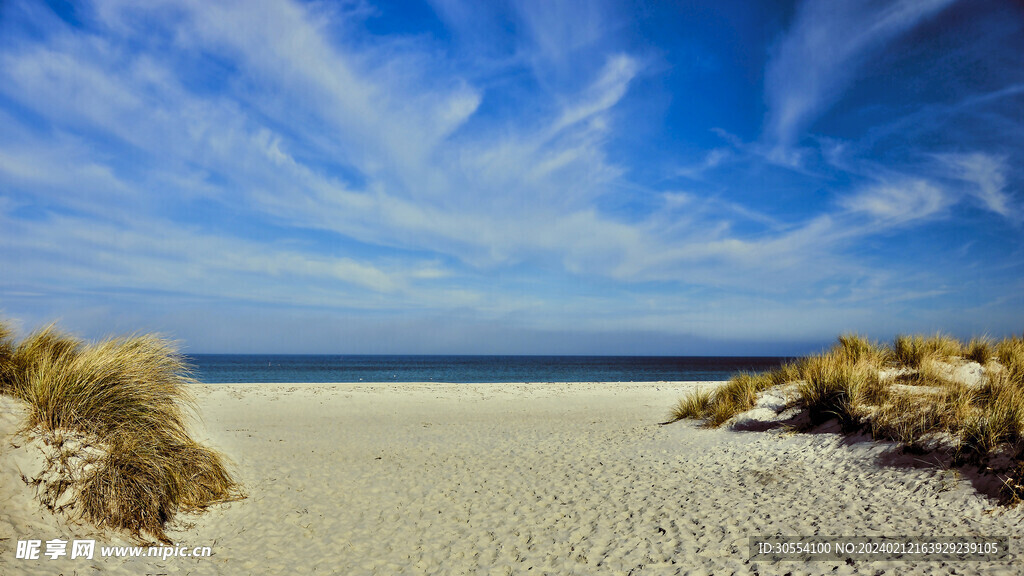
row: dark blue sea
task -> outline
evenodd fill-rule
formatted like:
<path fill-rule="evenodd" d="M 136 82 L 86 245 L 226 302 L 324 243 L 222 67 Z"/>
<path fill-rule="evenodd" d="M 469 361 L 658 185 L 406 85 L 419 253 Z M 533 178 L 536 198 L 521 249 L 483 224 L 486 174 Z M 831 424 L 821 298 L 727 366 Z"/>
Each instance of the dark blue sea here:
<path fill-rule="evenodd" d="M 207 383 L 394 382 L 498 383 L 511 382 L 645 382 L 668 381 L 725 381 L 738 372 L 771 370 L 791 359 L 782 357 L 636 357 L 614 356 L 411 356 L 389 355 L 189 355 L 188 359 L 195 369 L 196 378 Z"/>

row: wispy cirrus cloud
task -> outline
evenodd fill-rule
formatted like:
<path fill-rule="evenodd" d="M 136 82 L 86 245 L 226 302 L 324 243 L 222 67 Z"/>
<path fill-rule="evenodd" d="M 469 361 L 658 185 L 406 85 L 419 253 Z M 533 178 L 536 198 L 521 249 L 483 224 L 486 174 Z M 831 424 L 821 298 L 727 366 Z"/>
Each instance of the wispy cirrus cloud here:
<path fill-rule="evenodd" d="M 123 3 L 98 3 L 102 24 L 121 34 L 99 41 L 53 21 L 55 41 L 44 48 L 30 43 L 6 55 L 7 94 L 67 131 L 84 131 L 116 140 L 107 150 L 45 151 L 53 141 L 37 137 L 27 152 L 18 141 L 5 141 L 0 154 L 9 179 L 27 187 L 86 185 L 82 204 L 61 203 L 116 219 L 119 204 L 130 203 L 122 222 L 131 217 L 162 221 L 158 213 L 139 213 L 136 200 L 150 196 L 143 185 L 160 186 L 154 194 L 184 194 L 221 202 L 239 202 L 289 226 L 323 229 L 374 244 L 410 250 L 433 250 L 472 264 L 522 259 L 525 254 L 561 248 L 587 261 L 580 233 L 614 225 L 589 210 L 569 219 L 579 223 L 566 229 L 552 226 L 594 191 L 580 185 L 579 174 L 591 185 L 617 172 L 604 164 L 601 148 L 602 116 L 622 98 L 637 69 L 634 60 L 616 53 L 576 100 L 552 107 L 548 122 L 517 129 L 508 137 L 490 141 L 477 136 L 466 146 L 445 139 L 471 116 L 480 99 L 464 81 L 389 77 L 358 68 L 360 62 L 392 57 L 400 62 L 406 55 L 345 52 L 324 37 L 324 29 L 299 7 L 284 2 L 263 6 L 273 17 L 251 22 L 249 7 L 167 4 L 178 11 L 169 34 L 174 43 L 235 60 L 239 76 L 265 86 L 257 94 L 205 95 L 187 87 L 171 61 L 157 54 L 130 50 L 139 32 L 124 22 L 153 15 Z M 393 281 L 348 259 L 309 260 L 292 253 L 298 264 L 285 266 L 285 255 L 267 259 L 276 263 L 265 271 L 276 275 L 285 270 L 337 279 L 339 269 L 385 291 L 393 290 Z M 286 127 L 290 112 L 277 99 L 296 103 L 304 116 L 329 128 L 299 138 Z M 345 158 L 340 178 L 297 157 L 291 150 Z M 130 174 L 110 156 L 126 145 L 152 173 Z M 154 245 L 121 241 L 116 248 L 145 255 Z M 232 234 L 209 219 L 200 224 L 207 234 Z M 70 92 L 79 95 L 70 106 L 56 106 L 53 99 Z M 178 171 L 195 174 L 196 184 L 185 191 L 174 188 L 188 183 Z M 235 254 L 246 251 L 244 242 L 220 246 Z M 122 197 L 102 199 L 116 188 L 124 191 Z M 343 176 L 350 170 L 357 175 L 358 184 Z M 511 199 L 504 194 L 510 186 L 517 189 Z M 97 251 L 109 255 L 114 245 Z M 202 245 L 218 246 L 208 237 Z"/>
<path fill-rule="evenodd" d="M 1003 217 L 1017 220 L 1021 218 L 1019 207 L 1014 205 L 1014 200 L 1007 190 L 1007 169 L 1005 157 L 997 157 L 983 153 L 978 152 L 970 154 L 940 154 L 935 157 L 948 171 L 948 175 L 967 184 L 966 193 L 977 201 L 982 207 Z"/>
<path fill-rule="evenodd" d="M 824 0 L 807 0 L 798 6 L 794 22 L 775 48 L 766 70 L 766 99 L 769 109 L 765 130 L 768 142 L 775 147 L 780 155 L 791 153 L 789 149 L 798 142 L 804 130 L 842 94 L 865 61 L 901 35 L 953 4 L 956 0 L 900 0 L 889 2 L 858 0 L 835 2 Z"/>
<path fill-rule="evenodd" d="M 58 305 L 24 304 L 34 314 L 84 303 L 106 311 L 104 296 L 132 291 L 135 317 L 153 318 L 147 307 L 169 311 L 158 320 L 180 326 L 172 311 L 184 306 L 199 317 L 238 313 L 239 307 L 270 308 L 283 326 L 288 315 L 324 315 L 319 334 L 337 334 L 325 324 L 334 319 L 383 335 L 451 320 L 450 345 L 477 351 L 474 334 L 515 333 L 526 342 L 540 334 L 613 332 L 732 339 L 772 333 L 771 323 L 798 316 L 785 332 L 794 339 L 834 333 L 836 324 L 861 320 L 879 329 L 892 321 L 868 310 L 872 304 L 953 298 L 929 267 L 899 256 L 876 257 L 862 248 L 880 238 L 909 235 L 952 220 L 962 206 L 981 209 L 980 221 L 1002 225 L 1020 220 L 1019 180 L 1013 148 L 912 146 L 897 161 L 871 156 L 870 145 L 833 138 L 832 156 L 801 143 L 800 135 L 856 80 L 860 63 L 942 10 L 949 3 L 801 3 L 766 65 L 764 136 L 751 144 L 718 128 L 721 139 L 704 149 L 694 144 L 709 132 L 662 119 L 646 104 L 670 90 L 674 107 L 702 98 L 729 100 L 695 86 L 659 86 L 674 57 L 670 47 L 627 42 L 626 33 L 646 24 L 617 3 L 483 3 L 438 0 L 419 31 L 381 32 L 397 16 L 369 2 L 333 5 L 277 0 L 233 2 L 95 0 L 67 20 L 44 5 L 25 0 L 3 9 L 0 54 L 0 266 L 18 272 L 0 281 L 0 298 L 41 304 L 48 293 Z M 645 159 L 629 152 L 639 122 L 666 122 L 664 149 Z M 1019 95 L 1010 88 L 970 104 L 971 113 L 1004 104 Z M 1000 289 L 988 283 L 980 301 L 993 301 Z M 783 150 L 801 162 L 779 162 L 772 150 Z M 948 117 L 966 114 L 951 104 Z"/>
<path fill-rule="evenodd" d="M 953 203 L 953 198 L 944 190 L 925 180 L 914 179 L 900 182 L 885 183 L 873 186 L 856 194 L 843 197 L 840 203 L 847 211 L 857 214 L 864 214 L 887 226 L 903 225 L 918 220 L 929 220 L 944 213 Z"/>

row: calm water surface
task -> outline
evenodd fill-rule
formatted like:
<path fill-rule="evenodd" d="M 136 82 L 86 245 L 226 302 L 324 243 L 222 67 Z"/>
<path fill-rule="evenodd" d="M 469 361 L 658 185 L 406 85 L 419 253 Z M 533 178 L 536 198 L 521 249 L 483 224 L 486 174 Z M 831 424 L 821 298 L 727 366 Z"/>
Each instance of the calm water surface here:
<path fill-rule="evenodd" d="M 739 371 L 761 371 L 776 368 L 790 358 L 778 357 L 637 357 L 615 356 L 393 356 L 371 355 L 191 355 L 187 357 L 195 368 L 198 379 L 207 383 L 389 382 L 501 383 L 506 382 L 583 382 L 712 381 L 725 380 Z"/>

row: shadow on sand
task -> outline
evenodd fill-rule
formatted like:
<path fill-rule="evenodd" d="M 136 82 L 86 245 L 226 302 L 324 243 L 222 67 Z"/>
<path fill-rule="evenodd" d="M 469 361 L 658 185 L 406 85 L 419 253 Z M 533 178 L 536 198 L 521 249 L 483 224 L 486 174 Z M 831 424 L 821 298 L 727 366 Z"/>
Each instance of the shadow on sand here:
<path fill-rule="evenodd" d="M 851 447 L 857 446 L 870 448 L 876 464 L 883 467 L 945 471 L 952 470 L 971 484 L 975 491 L 1001 504 L 1009 503 L 1003 488 L 1009 475 L 1009 467 L 1012 461 L 1008 458 L 996 459 L 980 463 L 956 461 L 955 446 L 937 443 L 931 446 L 905 445 L 892 441 L 875 439 L 861 429 L 854 431 L 845 431 L 839 421 L 834 419 L 818 424 L 813 424 L 808 413 L 797 408 L 790 408 L 774 417 L 738 416 L 729 429 L 740 432 L 753 432 L 782 431 L 802 434 L 839 436 L 840 445 Z"/>

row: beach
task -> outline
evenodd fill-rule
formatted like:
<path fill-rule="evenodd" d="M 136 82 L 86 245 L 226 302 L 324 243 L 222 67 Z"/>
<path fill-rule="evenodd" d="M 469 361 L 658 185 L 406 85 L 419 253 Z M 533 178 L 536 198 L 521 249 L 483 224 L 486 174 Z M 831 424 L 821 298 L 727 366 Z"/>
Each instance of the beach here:
<path fill-rule="evenodd" d="M 433 383 L 334 384 L 225 384 L 193 386 L 200 417 L 193 423 L 196 439 L 227 454 L 248 497 L 215 507 L 200 515 L 182 514 L 169 526 L 168 535 L 179 548 L 210 547 L 210 557 L 15 559 L 15 541 L 90 538 L 129 546 L 131 539 L 68 523 L 38 507 L 20 476 L 35 462 L 15 436 L 18 406 L 5 398 L 0 430 L 4 435 L 0 487 L 0 569 L 3 574 L 781 574 L 1019 574 L 1021 509 L 1001 507 L 958 472 L 931 465 L 927 456 L 896 455 L 885 443 L 853 442 L 835 433 L 799 434 L 777 429 L 759 432 L 701 428 L 689 420 L 662 426 L 672 405 L 687 391 L 712 383 L 660 382 L 656 383 L 439 384 Z M 776 535 L 942 537 L 1009 536 L 1010 556 L 999 561 L 751 561 L 748 539 Z"/>

